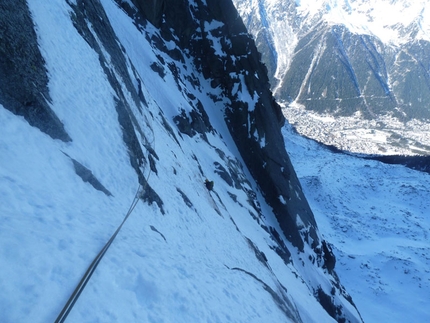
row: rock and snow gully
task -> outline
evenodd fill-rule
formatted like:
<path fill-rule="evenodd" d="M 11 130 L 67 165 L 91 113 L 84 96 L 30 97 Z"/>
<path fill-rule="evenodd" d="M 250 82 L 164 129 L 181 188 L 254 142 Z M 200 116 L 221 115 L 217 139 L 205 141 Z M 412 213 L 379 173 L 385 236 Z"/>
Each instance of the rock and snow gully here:
<path fill-rule="evenodd" d="M 63 0 L 18 2 L 6 0 L 0 6 L 0 106 L 0 241 L 0 322 L 53 322 L 88 266 L 121 222 L 139 186 L 146 188 L 139 202 L 102 260 L 67 318 L 67 322 L 360 322 L 361 317 L 336 274 L 335 259 L 330 246 L 322 237 L 285 149 L 281 130 L 284 120 L 281 110 L 272 97 L 266 70 L 254 44 L 231 1 L 117 0 Z M 208 191 L 204 184 L 206 178 L 214 181 L 214 190 Z"/>

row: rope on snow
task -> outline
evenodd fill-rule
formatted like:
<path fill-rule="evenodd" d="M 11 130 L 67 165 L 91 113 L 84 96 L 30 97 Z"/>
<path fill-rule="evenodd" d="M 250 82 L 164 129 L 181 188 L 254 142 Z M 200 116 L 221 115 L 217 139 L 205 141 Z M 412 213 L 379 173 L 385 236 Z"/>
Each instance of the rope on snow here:
<path fill-rule="evenodd" d="M 143 195 L 145 191 L 148 184 L 149 179 L 152 172 L 151 167 L 149 167 L 149 172 L 143 187 L 140 183 L 139 185 L 132 203 L 131 203 L 130 207 L 123 220 L 117 229 L 105 245 L 94 259 L 81 279 L 79 283 L 75 289 L 55 321 L 55 323 L 63 323 L 72 309 L 98 265 L 115 239 L 124 224 L 137 205 L 140 199 Z M 152 146 L 152 150 L 155 150 L 155 134 L 153 129 L 148 119 L 147 118 L 147 123 L 152 133 L 153 138 L 151 142 L 149 142 L 145 135 L 141 136 L 145 139 L 147 145 Z M 136 71 L 138 74 L 141 82 L 143 83 L 143 79 L 141 78 L 139 73 Z"/>
<path fill-rule="evenodd" d="M 124 224 L 137 205 L 140 199 L 143 195 L 148 184 L 149 179 L 152 172 L 149 166 L 149 172 L 143 187 L 140 183 L 129 209 L 120 225 L 105 245 L 94 259 L 81 279 L 79 283 L 65 305 L 55 321 L 55 323 L 63 323 L 72 309 L 89 280 L 96 269 L 98 265 L 115 239 Z M 146 142 L 153 146 L 153 149 L 155 149 L 155 135 L 153 130 L 151 126 L 150 127 L 153 134 L 153 139 L 150 144 L 147 139 Z"/>
<path fill-rule="evenodd" d="M 72 309 L 89 280 L 96 269 L 101 260 L 109 248 L 124 224 L 136 206 L 140 198 L 144 191 L 144 187 L 139 184 L 139 186 L 132 203 L 127 213 L 122 222 L 114 233 L 92 262 L 72 294 L 55 321 L 55 323 L 63 323 Z M 148 177 L 149 180 L 149 174 Z"/>

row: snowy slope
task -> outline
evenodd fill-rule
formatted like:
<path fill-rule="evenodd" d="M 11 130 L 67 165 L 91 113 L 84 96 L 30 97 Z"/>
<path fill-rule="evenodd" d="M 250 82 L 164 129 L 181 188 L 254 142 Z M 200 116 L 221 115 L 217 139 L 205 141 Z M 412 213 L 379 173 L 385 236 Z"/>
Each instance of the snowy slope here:
<path fill-rule="evenodd" d="M 351 294 L 362 315 L 364 322 L 428 322 L 430 318 L 430 272 L 430 203 L 428 197 L 430 190 L 430 175 L 399 166 L 384 164 L 347 155 L 333 153 L 314 142 L 297 135 L 290 126 L 284 126 L 286 146 L 318 222 L 322 233 L 328 241 L 334 245 L 337 261 L 338 274 Z"/>
<path fill-rule="evenodd" d="M 378 1 L 358 0 L 343 1 L 335 0 L 301 0 L 296 2 L 299 15 L 306 18 L 303 20 L 319 18 L 332 24 L 340 25 L 344 25 L 353 33 L 370 35 L 379 38 L 383 43 L 398 46 L 412 40 L 423 40 L 430 41 L 430 3 L 425 0 L 406 0 L 400 1 L 382 0 Z M 405 32 L 409 29 L 409 33 Z"/>
<path fill-rule="evenodd" d="M 223 107 L 229 99 L 222 96 L 218 87 L 213 88 L 185 54 L 185 61 L 177 60 L 157 48 L 177 49 L 173 41 L 165 41 L 151 24 L 138 25 L 111 0 L 100 1 L 105 15 L 94 9 L 100 4 L 96 1 L 29 0 L 28 4 L 49 79 L 49 106 L 62 122 L 71 141 L 55 140 L 20 117 L 0 106 L 0 260 L 0 322 L 53 322 L 89 265 L 121 222 L 139 190 L 144 193 L 68 316 L 67 322 L 334 322 L 333 316 L 360 323 L 360 316 L 333 272 L 324 267 L 324 262 L 307 243 L 302 253 L 284 236 L 274 215 L 245 166 L 224 121 Z M 203 105 L 213 129 L 200 134 L 188 135 L 178 130 L 177 115 L 192 113 L 197 100 Z M 101 34 L 110 30 L 107 26 L 113 27 L 121 53 L 114 57 L 115 46 L 107 48 Z M 106 24 L 103 30 L 89 20 L 92 12 L 99 12 L 97 19 Z M 205 177 L 215 181 L 215 188 L 210 193 L 204 185 Z M 253 99 L 241 83 L 241 101 Z M 305 224 L 298 224 L 306 234 Z M 154 39 L 162 43 L 154 47 Z"/>
<path fill-rule="evenodd" d="M 297 44 L 298 38 L 296 31 L 295 15 L 290 16 L 291 7 L 296 5 L 291 1 L 234 0 L 233 1 L 245 24 L 249 32 L 255 37 L 257 45 L 262 53 L 269 70 L 269 75 L 273 73 L 276 80 L 281 80 L 284 76 L 291 62 L 291 59 L 294 53 L 294 49 Z"/>

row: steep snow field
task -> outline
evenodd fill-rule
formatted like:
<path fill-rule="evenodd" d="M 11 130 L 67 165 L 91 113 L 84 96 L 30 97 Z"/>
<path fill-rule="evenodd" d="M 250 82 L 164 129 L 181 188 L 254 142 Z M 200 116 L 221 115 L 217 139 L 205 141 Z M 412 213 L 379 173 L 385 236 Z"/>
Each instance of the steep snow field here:
<path fill-rule="evenodd" d="M 315 266 L 302 254 L 292 253 L 293 263 L 287 263 L 273 250 L 278 246 L 266 229 L 272 227 L 281 232 L 271 210 L 259 193 L 253 203 L 258 203 L 266 217 L 261 218 L 256 215 L 245 192 L 228 185 L 215 171 L 215 165 L 240 164 L 240 158 L 223 121 L 221 100 L 216 105 L 210 97 L 218 96 L 216 88 L 209 93 L 199 91 L 189 83 L 183 85 L 202 101 L 216 130 L 207 134 L 207 141 L 198 135 L 191 137 L 179 133 L 171 117 L 190 108 L 189 97 L 179 90 L 171 72 L 167 69 L 163 78 L 149 67 L 162 55 L 167 63 L 172 59 L 160 52 L 155 53 L 146 38 L 111 0 L 102 0 L 103 5 L 128 58 L 130 73 L 140 80 L 147 106 L 136 106 L 130 97 L 129 102 L 140 132 L 136 131 L 140 147 L 147 145 L 155 152 L 151 155 L 145 150 L 146 163 L 142 171 L 161 200 L 160 204 L 139 202 L 100 264 L 68 317 L 67 322 L 282 322 L 290 321 L 327 322 L 334 321 L 317 301 L 311 286 L 318 286 L 329 293 L 332 285 L 323 269 Z M 136 171 L 132 168 L 115 107 L 116 94 L 103 70 L 98 56 L 72 25 L 70 6 L 63 0 L 48 1 L 28 0 L 50 81 L 51 107 L 63 122 L 72 142 L 65 143 L 51 138 L 0 106 L 0 261 L 0 323 L 28 322 L 37 323 L 53 322 L 89 265 L 122 221 L 134 198 L 139 185 Z M 76 175 L 73 162 L 68 156 L 82 164 L 112 193 L 111 197 L 96 189 Z M 237 176 L 243 176 L 243 185 L 258 192 L 246 169 L 238 170 Z M 177 67 L 190 78 L 194 67 L 186 63 Z M 214 192 L 209 192 L 203 184 L 206 177 L 215 181 Z M 210 89 L 208 82 L 199 76 L 203 89 Z M 115 74 L 115 67 L 107 60 L 107 67 Z M 284 239 L 289 250 L 296 250 Z M 122 83 L 124 94 L 130 93 Z M 104 55 L 109 55 L 100 42 Z"/>
<path fill-rule="evenodd" d="M 313 295 L 317 286 L 329 293 L 333 283 L 327 273 L 307 258 L 312 253 L 299 253 L 281 236 L 291 253 L 292 262 L 286 263 L 274 250 L 278 245 L 266 228 L 272 227 L 281 232 L 271 210 L 264 201 L 246 169 L 236 169 L 245 187 L 258 193 L 252 202 L 244 191 L 228 185 L 219 174 L 215 165 L 241 165 L 241 160 L 221 114 L 225 98 L 211 99 L 220 95 L 195 70 L 190 62 L 177 64 L 167 55 L 153 49 L 145 36 L 111 0 L 103 0 L 102 4 L 126 54 L 129 72 L 140 87 L 147 104 L 137 105 L 132 98 L 127 98 L 136 121 L 137 144 L 154 150 L 151 155 L 146 149 L 142 172 L 162 202 L 149 204 L 143 201 L 139 202 L 103 259 L 68 317 L 66 322 L 294 322 L 334 322 Z M 67 143 L 51 138 L 0 106 L 0 296 L 0 322 L 53 322 L 91 262 L 124 218 L 139 187 L 136 171 L 132 167 L 115 106 L 117 94 L 109 82 L 98 56 L 72 25 L 70 6 L 63 0 L 28 0 L 50 81 L 51 108 L 59 116 L 72 140 Z M 335 249 L 338 258 L 337 269 L 342 282 L 350 292 L 366 322 L 425 322 L 429 320 L 427 309 L 430 297 L 428 193 L 430 189 L 430 176 L 402 168 L 330 153 L 314 143 L 295 135 L 288 126 L 284 130 L 286 143 L 322 232 Z M 190 99 L 193 95 L 202 102 L 216 131 L 206 133 L 207 140 L 199 135 L 192 137 L 180 134 L 172 117 L 191 109 Z M 96 189 L 77 175 L 69 156 L 85 166 L 111 192 L 110 196 Z M 166 67 L 164 78 L 149 66 L 160 58 L 175 65 L 190 96 L 180 90 L 173 74 Z M 206 177 L 215 181 L 214 191 L 209 193 L 203 184 Z M 259 218 L 250 202 L 259 204 L 265 216 Z M 120 80 L 113 63 L 106 59 L 106 67 Z M 201 88 L 186 81 L 198 78 Z M 124 94 L 129 95 L 126 85 L 121 83 Z M 242 100 L 252 100 L 244 91 Z M 346 311 L 355 312 L 345 301 Z M 148 24 L 146 32 L 156 34 Z M 100 42 L 106 58 L 110 55 Z"/>
<path fill-rule="evenodd" d="M 287 148 L 323 236 L 333 245 L 337 260 L 336 268 L 341 280 L 353 298 L 365 322 L 371 323 L 388 322 L 430 322 L 430 317 L 430 233 L 430 178 L 428 174 L 408 169 L 402 166 L 394 166 L 341 154 L 335 154 L 314 142 L 298 135 L 291 130 L 291 126 L 287 125 L 283 129 Z"/>

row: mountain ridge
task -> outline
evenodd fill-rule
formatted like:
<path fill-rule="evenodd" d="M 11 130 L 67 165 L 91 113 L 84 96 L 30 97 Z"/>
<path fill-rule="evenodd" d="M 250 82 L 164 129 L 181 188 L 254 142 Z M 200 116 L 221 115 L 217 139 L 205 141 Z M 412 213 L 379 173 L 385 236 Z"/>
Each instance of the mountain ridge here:
<path fill-rule="evenodd" d="M 285 111 L 298 124 L 301 133 L 318 140 L 317 134 L 323 132 L 326 137 L 335 132 L 337 137 L 335 142 L 320 138 L 323 143 L 335 145 L 342 150 L 360 140 L 361 147 L 354 147 L 354 152 L 379 154 L 421 154 L 426 155 L 430 152 L 425 148 L 417 152 L 414 147 L 425 144 L 429 134 L 425 127 L 416 128 L 414 132 L 421 132 L 424 138 L 417 141 L 412 132 L 407 131 L 406 123 L 414 121 L 427 123 L 430 118 L 428 106 L 430 99 L 427 58 L 429 54 L 430 44 L 427 31 L 430 24 L 428 2 L 401 1 L 394 3 L 383 1 L 376 4 L 365 1 L 340 2 L 336 1 L 299 1 L 244 1 L 236 0 L 235 4 L 256 40 L 271 77 L 272 88 L 279 102 L 290 108 Z M 300 109 L 308 111 L 306 118 L 317 120 L 319 115 L 354 119 L 358 125 L 352 140 L 346 138 L 350 133 L 340 132 L 329 124 L 321 128 L 312 127 L 306 131 L 306 121 L 301 115 Z M 381 130 L 370 125 L 371 119 L 387 125 L 382 129 L 384 139 L 370 134 L 371 130 Z M 398 145 L 392 144 L 390 135 L 404 137 L 405 143 Z M 266 8 L 264 17 L 260 14 L 262 6 Z M 362 136 L 361 131 L 369 131 L 366 137 Z M 345 119 L 345 127 L 350 126 Z M 263 33 L 268 36 L 259 38 Z M 275 48 L 276 54 L 271 53 Z"/>

